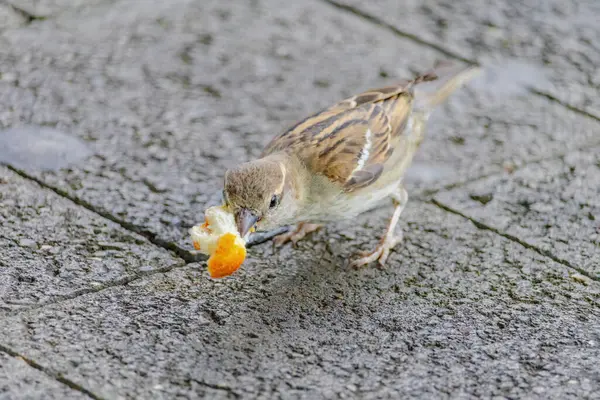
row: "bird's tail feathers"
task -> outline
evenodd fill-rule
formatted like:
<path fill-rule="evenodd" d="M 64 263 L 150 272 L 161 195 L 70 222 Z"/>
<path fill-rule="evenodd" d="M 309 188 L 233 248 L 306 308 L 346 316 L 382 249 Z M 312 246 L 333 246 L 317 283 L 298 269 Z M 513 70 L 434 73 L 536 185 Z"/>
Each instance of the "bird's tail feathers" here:
<path fill-rule="evenodd" d="M 414 109 L 421 111 L 427 114 L 434 108 L 447 100 L 450 95 L 476 76 L 481 72 L 481 68 L 477 66 L 465 66 L 461 64 L 448 62 L 438 63 L 431 71 L 421 75 L 411 82 L 414 86 L 415 100 Z"/>

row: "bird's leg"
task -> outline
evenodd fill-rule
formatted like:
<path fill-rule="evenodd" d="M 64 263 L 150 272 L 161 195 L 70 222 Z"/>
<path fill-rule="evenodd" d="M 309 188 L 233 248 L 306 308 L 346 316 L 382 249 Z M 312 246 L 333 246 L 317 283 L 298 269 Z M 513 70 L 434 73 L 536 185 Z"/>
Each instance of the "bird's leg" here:
<path fill-rule="evenodd" d="M 360 253 L 358 258 L 351 262 L 349 266 L 356 268 L 367 265 L 376 260 L 379 261 L 380 266 L 384 265 L 389 255 L 390 250 L 403 240 L 402 229 L 397 233 L 395 233 L 396 226 L 408 200 L 408 194 L 403 186 L 400 185 L 397 191 L 391 196 L 395 207 L 393 214 L 388 225 L 387 229 L 380 242 L 374 250 Z"/>
<path fill-rule="evenodd" d="M 321 228 L 323 226 L 320 224 L 315 224 L 302 222 L 298 224 L 295 228 L 286 233 L 276 236 L 273 240 L 276 246 L 280 246 L 290 241 L 295 245 L 298 241 L 305 237 L 308 234 Z"/>

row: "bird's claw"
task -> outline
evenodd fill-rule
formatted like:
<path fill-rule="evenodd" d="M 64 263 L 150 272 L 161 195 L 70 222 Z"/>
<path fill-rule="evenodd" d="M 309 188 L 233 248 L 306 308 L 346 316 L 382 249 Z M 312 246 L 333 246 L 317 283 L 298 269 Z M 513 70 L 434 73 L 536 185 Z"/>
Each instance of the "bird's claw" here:
<path fill-rule="evenodd" d="M 279 247 L 289 242 L 291 242 L 293 246 L 296 246 L 297 242 L 302 238 L 299 238 L 296 232 L 289 232 L 277 236 L 273 238 L 273 242 L 275 246 L 275 247 Z"/>
<path fill-rule="evenodd" d="M 288 242 L 292 242 L 293 245 L 296 246 L 297 242 L 304 238 L 308 234 L 321 228 L 323 226 L 319 224 L 299 223 L 296 228 L 286 233 L 277 236 L 272 240 L 277 248 L 283 245 Z"/>
<path fill-rule="evenodd" d="M 356 269 L 367 265 L 377 260 L 380 268 L 383 268 L 389 256 L 390 250 L 403 240 L 403 236 L 401 231 L 397 236 L 390 235 L 386 235 L 373 251 L 364 251 L 357 253 L 358 258 L 354 257 L 354 260 L 349 263 L 349 266 Z"/>

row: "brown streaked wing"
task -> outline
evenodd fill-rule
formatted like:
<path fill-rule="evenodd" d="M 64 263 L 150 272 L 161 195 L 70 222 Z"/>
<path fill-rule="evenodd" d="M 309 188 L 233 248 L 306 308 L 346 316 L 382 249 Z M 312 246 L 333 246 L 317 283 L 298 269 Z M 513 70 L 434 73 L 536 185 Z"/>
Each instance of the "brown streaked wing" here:
<path fill-rule="evenodd" d="M 328 118 L 333 117 L 343 112 L 354 109 L 364 104 L 378 102 L 385 100 L 398 95 L 410 88 L 412 81 L 408 80 L 402 80 L 398 84 L 377 89 L 372 89 L 346 99 L 339 102 L 300 121 L 293 126 L 271 140 L 264 150 L 262 156 L 265 156 L 274 152 L 282 150 L 296 143 L 300 143 L 307 139 L 310 139 L 310 133 L 327 123 Z M 311 129 L 307 132 L 307 128 Z"/>
<path fill-rule="evenodd" d="M 301 121 L 288 130 L 277 136 L 266 146 L 262 156 L 289 149 L 302 159 L 314 173 L 323 175 L 342 186 L 347 192 L 367 186 L 375 182 L 382 172 L 384 164 L 393 152 L 392 138 L 401 132 L 409 113 L 413 97 L 406 91 L 410 86 L 410 80 L 397 85 L 368 91 L 342 101 L 331 107 Z"/>
<path fill-rule="evenodd" d="M 377 181 L 383 171 L 385 163 L 393 153 L 394 147 L 398 142 L 394 140 L 400 128 L 405 126 L 412 100 L 411 96 L 399 95 L 374 104 L 369 107 L 368 125 L 370 135 L 365 131 L 365 145 L 352 164 L 354 168 L 346 178 L 344 185 L 345 191 L 351 191 L 366 187 Z"/>
<path fill-rule="evenodd" d="M 276 152 L 290 149 L 294 149 L 298 146 L 304 146 L 312 142 L 315 136 L 322 132 L 323 130 L 339 121 L 341 112 L 338 110 L 326 109 L 299 122 L 291 128 L 273 138 L 263 151 L 262 157 Z"/>
<path fill-rule="evenodd" d="M 359 107 L 338 114 L 335 120 L 330 120 L 328 125 L 320 130 L 318 134 L 313 136 L 312 140 L 294 148 L 294 153 L 299 156 L 314 173 L 325 176 L 332 181 L 337 183 L 348 192 L 375 182 L 383 170 L 383 165 L 392 153 L 389 152 L 392 129 L 389 118 L 380 104 L 365 104 Z"/>
<path fill-rule="evenodd" d="M 372 89 L 343 100 L 332 106 L 330 109 L 346 110 L 347 109 L 355 108 L 364 104 L 378 102 L 388 99 L 406 91 L 410 87 L 411 81 L 407 80 L 404 80 L 395 85 L 376 89 Z"/>

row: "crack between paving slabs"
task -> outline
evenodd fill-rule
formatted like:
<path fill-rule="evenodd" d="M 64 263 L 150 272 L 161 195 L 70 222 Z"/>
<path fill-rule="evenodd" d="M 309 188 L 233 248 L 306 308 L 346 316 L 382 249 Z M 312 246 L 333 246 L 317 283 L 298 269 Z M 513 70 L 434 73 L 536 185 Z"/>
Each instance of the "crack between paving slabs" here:
<path fill-rule="evenodd" d="M 477 61 L 462 56 L 433 43 L 421 38 L 415 34 L 409 32 L 403 31 L 392 25 L 371 14 L 349 5 L 343 4 L 333 0 L 319 0 L 343 11 L 350 13 L 373 24 L 388 30 L 398 36 L 412 41 L 418 44 L 432 49 L 448 57 L 473 65 L 481 65 Z M 536 96 L 544 98 L 562 106 L 572 111 L 598 121 L 600 121 L 600 116 L 589 112 L 572 105 L 564 102 L 552 95 L 531 87 L 527 87 L 528 91 Z"/>
<path fill-rule="evenodd" d="M 183 262 L 150 271 L 141 272 L 96 287 L 83 289 L 64 296 L 56 296 L 54 300 L 38 304 L 25 310 L 18 310 L 6 313 L 9 317 L 23 312 L 57 304 L 74 299 L 87 294 L 96 293 L 115 287 L 126 285 L 144 277 L 165 273 L 177 268 L 183 267 L 195 262 L 205 261 L 206 257 L 202 254 L 190 254 L 191 260 L 183 259 Z M 433 190 L 424 189 L 415 195 L 414 200 L 432 203 L 446 211 L 457 214 L 467 219 L 470 218 L 436 201 L 431 197 L 442 191 L 455 189 L 471 183 L 501 175 L 502 171 L 483 175 L 466 181 L 455 182 Z M 10 169 L 26 179 L 31 180 L 65 198 L 93 212 L 101 217 L 106 219 L 103 214 L 96 211 L 92 205 L 87 206 L 80 204 L 79 200 L 46 184 L 40 180 L 10 166 L 6 166 Z M 248 248 L 265 242 L 278 234 L 289 231 L 289 227 L 284 227 L 270 232 L 256 232 L 254 238 L 248 241 Z M 548 157 L 542 157 L 523 164 L 515 168 L 515 171 L 531 165 L 550 160 L 559 159 L 569 153 L 561 153 Z M 140 234 L 137 230 L 128 229 L 128 224 L 116 218 L 107 218 L 133 233 Z M 600 145 L 600 142 L 586 144 L 577 150 L 581 150 Z M 486 228 L 512 240 L 509 236 L 505 235 L 490 227 Z M 517 238 L 513 239 L 528 248 L 531 246 Z M 542 250 L 534 249 L 540 254 L 547 256 Z M 484 225 L 476 221 L 472 222 L 479 227 Z M 164 248 L 169 249 L 151 241 L 155 245 Z M 560 262 L 569 267 L 568 263 Z"/>
<path fill-rule="evenodd" d="M 69 296 L 62 297 L 58 302 L 72 299 L 85 294 L 97 292 L 108 288 L 127 284 L 145 276 L 167 272 L 172 269 L 184 266 L 191 263 L 206 261 L 206 257 L 202 254 L 190 252 L 174 243 L 159 239 L 156 234 L 140 227 L 122 220 L 104 211 L 98 209 L 86 201 L 70 194 L 63 190 L 49 185 L 39 179 L 11 166 L 7 167 L 24 178 L 35 182 L 44 188 L 51 190 L 55 193 L 94 213 L 119 225 L 126 230 L 143 236 L 153 244 L 157 246 L 173 252 L 179 257 L 183 259 L 184 263 L 151 271 L 122 279 L 96 288 L 79 291 Z M 433 49 L 451 58 L 470 64 L 478 64 L 476 61 L 466 58 L 408 32 L 403 31 L 380 19 L 355 7 L 339 3 L 333 0 L 320 0 L 330 5 L 391 31 L 396 35 Z M 475 181 L 488 178 L 502 172 L 488 174 L 465 181 L 455 182 L 432 191 L 424 190 L 416 197 L 422 200 L 430 201 L 447 211 L 455 213 L 469 219 L 469 217 L 434 200 L 427 199 L 443 190 L 454 189 Z M 527 88 L 531 93 L 556 103 L 570 110 L 600 122 L 600 117 L 564 102 L 551 95 L 532 88 Z M 535 248 L 518 238 L 503 233 L 490 226 L 486 228 L 536 251 L 541 254 L 547 256 L 588 276 L 584 271 L 580 271 L 565 260 L 561 260 L 542 250 Z M 248 246 L 258 245 L 287 229 L 287 227 L 278 232 L 274 232 L 257 234 L 255 240 L 250 239 Z M 551 157 L 540 158 L 521 165 L 517 169 L 551 159 L 562 157 L 566 154 L 558 154 Z M 7 3 L 11 7 L 28 17 L 35 19 L 45 19 L 30 14 Z M 56 302 L 40 304 L 40 307 L 56 303 Z M 472 220 L 478 226 L 483 226 L 480 222 Z M 591 276 L 593 280 L 599 279 Z"/>
<path fill-rule="evenodd" d="M 55 14 L 46 16 L 42 15 L 36 15 L 5 0 L 0 0 L 0 4 L 3 4 L 10 8 L 15 12 L 21 16 L 26 20 L 25 26 L 29 25 L 35 21 L 45 21 L 50 19 L 54 19 L 64 14 L 65 10 L 62 10 Z M 67 9 L 66 11 L 76 11 L 82 8 L 77 6 Z M 99 3 L 94 6 L 102 6 L 104 3 Z M 110 4 L 108 1 L 106 3 Z"/>
<path fill-rule="evenodd" d="M 333 0 L 320 0 L 336 8 L 350 13 L 354 15 L 393 32 L 397 36 L 405 38 L 424 46 L 429 47 L 451 58 L 462 61 L 468 64 L 472 64 L 477 65 L 478 63 L 454 53 L 440 46 L 423 39 L 411 33 L 403 31 L 388 23 L 378 18 L 355 7 L 337 2 Z"/>
<path fill-rule="evenodd" d="M 584 110 L 578 108 L 561 100 L 550 94 L 540 90 L 533 88 L 529 88 L 530 92 L 536 95 L 544 98 L 574 112 L 598 121 L 600 121 L 600 117 L 594 114 Z"/>
<path fill-rule="evenodd" d="M 42 21 L 48 19 L 47 17 L 35 15 L 25 10 L 10 3 L 5 1 L 1 1 L 0 4 L 3 4 L 7 6 L 26 20 L 26 24 L 28 25 L 35 21 Z"/>
<path fill-rule="evenodd" d="M 124 229 L 131 232 L 145 237 L 148 241 L 157 246 L 172 252 L 187 263 L 202 261 L 198 256 L 181 247 L 174 243 L 158 238 L 156 234 L 135 225 L 119 219 L 107 212 L 97 209 L 90 203 L 75 196 L 71 195 L 64 190 L 49 185 L 42 180 L 31 175 L 21 170 L 10 165 L 6 165 L 7 168 L 16 173 L 23 178 L 33 181 L 43 188 L 53 191 L 56 194 L 94 213 L 103 218 L 111 221 L 119 225 Z"/>
<path fill-rule="evenodd" d="M 227 393 L 235 398 L 240 398 L 241 396 L 231 388 L 227 386 L 219 384 L 214 384 L 203 381 L 198 379 L 192 378 L 193 381 L 200 385 L 210 389 L 223 391 Z"/>
<path fill-rule="evenodd" d="M 47 184 L 42 180 L 10 165 L 5 166 L 23 178 L 34 182 L 43 188 L 50 190 L 61 197 L 65 198 L 103 218 L 111 221 L 117 224 L 126 230 L 144 237 L 151 243 L 166 250 L 173 252 L 177 256 L 185 261 L 185 265 L 192 263 L 207 261 L 207 257 L 204 254 L 184 249 L 173 242 L 169 242 L 160 238 L 154 233 L 134 224 L 122 220 L 105 211 L 100 210 L 90 203 L 76 196 L 71 195 L 64 190 Z M 290 227 L 283 227 L 269 232 L 257 232 L 248 239 L 247 247 L 251 247 L 266 242 L 275 236 L 288 231 Z"/>
<path fill-rule="evenodd" d="M 500 171 L 496 171 L 466 180 L 453 182 L 434 189 L 422 189 L 416 194 L 415 198 L 425 201 L 431 201 L 431 197 L 442 191 L 446 191 L 455 189 L 493 177 L 501 176 L 504 172 Z M 570 153 L 574 152 L 587 150 L 591 147 L 595 147 L 600 146 L 600 140 L 598 141 L 591 141 L 579 147 L 566 152 L 562 152 L 529 160 L 521 165 L 515 166 L 511 172 L 512 174 L 527 167 L 549 161 L 558 160 L 562 159 Z"/>
<path fill-rule="evenodd" d="M 144 277 L 148 277 L 157 274 L 162 274 L 177 268 L 181 268 L 193 263 L 206 261 L 207 257 L 203 254 L 199 253 L 193 253 L 182 248 L 173 243 L 167 242 L 156 237 L 154 233 L 145 230 L 117 218 L 108 213 L 96 209 L 93 205 L 62 190 L 54 187 L 31 175 L 10 165 L 5 166 L 23 178 L 34 182 L 44 189 L 50 190 L 59 196 L 68 200 L 79 206 L 84 208 L 102 218 L 107 219 L 117 224 L 127 231 L 143 236 L 151 243 L 156 246 L 173 252 L 182 259 L 181 262 L 175 263 L 166 267 L 160 268 L 150 271 L 140 271 L 135 274 L 124 277 L 95 287 L 82 289 L 74 292 L 68 295 L 54 297 L 54 299 L 50 301 L 38 304 L 25 310 L 18 310 L 6 313 L 9 317 L 23 312 L 33 310 L 57 304 L 80 297 L 87 294 L 96 293 L 115 287 L 127 285 Z M 281 227 L 283 228 L 267 232 L 257 232 L 248 242 L 248 248 L 265 242 L 277 235 L 288 231 L 290 227 Z"/>
<path fill-rule="evenodd" d="M 532 250 L 539 254 L 567 267 L 588 278 L 594 281 L 600 282 L 600 276 L 596 276 L 572 264 L 567 260 L 558 257 L 549 251 L 541 249 L 517 237 L 501 231 L 494 227 L 481 222 L 447 205 L 442 203 L 435 199 L 431 199 L 430 203 L 445 211 L 459 216 L 470 221 L 479 229 L 490 231 L 511 241 L 517 243 L 527 249 Z"/>
<path fill-rule="evenodd" d="M 5 346 L 0 343 L 0 351 L 14 358 L 21 359 L 31 367 L 43 373 L 49 377 L 67 386 L 73 390 L 77 391 L 93 399 L 98 400 L 102 400 L 102 397 L 98 395 L 78 384 L 64 377 L 60 373 L 56 373 L 34 361 Z"/>
<path fill-rule="evenodd" d="M 174 269 L 184 267 L 189 264 L 183 261 L 180 263 L 176 263 L 167 267 L 157 269 L 150 271 L 142 271 L 138 272 L 134 275 L 130 275 L 107 283 L 96 286 L 75 291 L 67 295 L 55 296 L 52 300 L 33 305 L 33 306 L 23 309 L 16 310 L 5 313 L 6 317 L 11 317 L 23 313 L 62 303 L 66 301 L 72 300 L 85 295 L 97 293 L 112 288 L 127 285 L 140 279 L 158 274 L 164 274 Z"/>
<path fill-rule="evenodd" d="M 95 400 L 103 400 L 103 398 L 71 380 L 66 378 L 59 373 L 54 372 L 36 362 L 1 344 L 0 345 L 0 351 L 14 358 L 20 359 L 26 363 L 32 368 L 37 370 L 43 373 L 47 376 L 67 386 L 71 389 L 79 392 Z M 213 384 L 195 379 L 193 380 L 200 385 L 211 389 L 224 391 L 235 398 L 240 398 L 241 396 L 230 387 L 218 384 Z"/>

